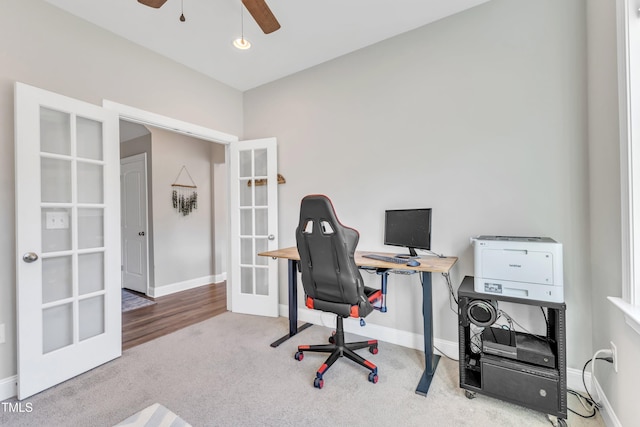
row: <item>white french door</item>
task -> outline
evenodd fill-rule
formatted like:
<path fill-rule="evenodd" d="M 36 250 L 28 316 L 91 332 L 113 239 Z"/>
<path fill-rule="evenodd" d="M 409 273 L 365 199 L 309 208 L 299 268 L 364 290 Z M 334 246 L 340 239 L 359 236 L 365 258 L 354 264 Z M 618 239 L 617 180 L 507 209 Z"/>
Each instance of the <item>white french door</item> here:
<path fill-rule="evenodd" d="M 278 248 L 277 175 L 277 143 L 275 137 L 255 140 L 234 142 L 229 145 L 230 207 L 230 228 L 231 257 L 232 311 L 242 313 L 278 317 L 278 268 L 277 261 L 256 254 Z"/>
<path fill-rule="evenodd" d="M 18 398 L 23 399 L 113 359 L 121 355 L 120 258 L 120 228 L 118 114 L 99 107 L 16 82 L 15 93 L 16 218 L 18 365 Z"/>

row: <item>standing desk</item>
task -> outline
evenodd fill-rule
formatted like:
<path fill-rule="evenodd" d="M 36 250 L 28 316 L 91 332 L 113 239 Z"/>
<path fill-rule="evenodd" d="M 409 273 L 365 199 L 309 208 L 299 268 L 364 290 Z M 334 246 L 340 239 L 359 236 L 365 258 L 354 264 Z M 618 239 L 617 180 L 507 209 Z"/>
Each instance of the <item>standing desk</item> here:
<path fill-rule="evenodd" d="M 433 339 L 432 279 L 430 273 L 448 273 L 457 261 L 457 257 L 446 257 L 426 256 L 418 258 L 420 265 L 414 267 L 366 258 L 362 255 L 373 253 L 393 257 L 395 254 L 388 253 L 365 251 L 355 251 L 355 262 L 357 266 L 362 267 L 417 271 L 422 275 L 423 298 L 423 319 L 424 341 L 425 369 L 415 392 L 426 397 L 440 357 L 434 354 Z M 270 345 L 275 347 L 313 324 L 307 323 L 298 328 L 297 321 L 297 268 L 300 257 L 296 246 L 272 251 L 262 252 L 257 255 L 288 260 L 288 285 L 289 319 L 289 333 Z"/>

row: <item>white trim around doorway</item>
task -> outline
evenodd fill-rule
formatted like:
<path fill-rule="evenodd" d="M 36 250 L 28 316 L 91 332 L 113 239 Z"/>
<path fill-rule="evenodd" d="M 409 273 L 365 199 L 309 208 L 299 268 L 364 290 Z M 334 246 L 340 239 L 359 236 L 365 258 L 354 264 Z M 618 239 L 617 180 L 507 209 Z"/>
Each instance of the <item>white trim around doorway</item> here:
<path fill-rule="evenodd" d="M 104 99 L 102 103 L 103 108 L 117 112 L 120 119 L 143 125 L 148 125 L 207 141 L 218 143 L 225 145 L 225 161 L 229 165 L 229 157 L 228 148 L 229 144 L 239 141 L 239 137 L 191 123 L 143 110 L 123 104 Z M 227 279 L 227 308 L 231 310 L 231 296 L 232 292 L 230 283 Z M 229 257 L 227 253 L 227 264 L 226 269 L 228 272 L 229 267 L 228 263 Z M 227 241 L 227 251 L 229 251 L 229 245 Z M 212 281 L 214 282 L 219 279 L 216 278 Z M 186 286 L 193 285 L 192 283 Z M 180 287 L 186 284 L 177 286 Z"/>

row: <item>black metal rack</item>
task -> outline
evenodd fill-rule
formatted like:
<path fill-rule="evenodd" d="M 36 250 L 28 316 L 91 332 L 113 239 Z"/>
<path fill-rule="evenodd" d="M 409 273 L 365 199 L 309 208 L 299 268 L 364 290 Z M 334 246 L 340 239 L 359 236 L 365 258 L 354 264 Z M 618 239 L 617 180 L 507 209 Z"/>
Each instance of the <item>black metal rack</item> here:
<path fill-rule="evenodd" d="M 460 387 L 464 389 L 467 397 L 472 398 L 478 393 L 521 405 L 557 417 L 559 424 L 566 425 L 567 411 L 566 346 L 566 337 L 565 304 L 475 292 L 473 287 L 474 277 L 466 276 L 458 290 L 459 354 Z M 541 307 L 547 311 L 547 336 L 542 338 L 548 342 L 555 359 L 553 367 L 524 362 L 515 358 L 484 353 L 481 347 L 474 348 L 477 344 L 472 342 L 471 329 L 472 320 L 467 313 L 467 309 L 475 300 L 502 301 L 525 305 Z"/>

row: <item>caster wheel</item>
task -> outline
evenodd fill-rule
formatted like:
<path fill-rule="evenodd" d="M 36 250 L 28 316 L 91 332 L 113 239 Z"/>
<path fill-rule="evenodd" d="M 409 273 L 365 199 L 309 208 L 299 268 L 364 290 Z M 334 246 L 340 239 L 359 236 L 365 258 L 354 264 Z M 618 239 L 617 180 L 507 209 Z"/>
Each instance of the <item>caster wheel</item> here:
<path fill-rule="evenodd" d="M 299 361 L 303 360 L 304 356 L 305 355 L 301 352 L 299 351 L 295 353 L 294 358 L 298 361 Z"/>
<path fill-rule="evenodd" d="M 335 332 L 333 332 L 331 336 L 328 338 L 328 342 L 331 344 L 335 344 Z"/>
<path fill-rule="evenodd" d="M 377 383 L 379 378 L 377 374 L 374 374 L 373 372 L 369 374 L 368 380 L 373 383 L 375 384 Z"/>
<path fill-rule="evenodd" d="M 375 354 L 373 355 L 378 354 L 378 347 L 376 346 L 370 346 L 369 349 L 370 353 Z"/>
<path fill-rule="evenodd" d="M 314 381 L 314 387 L 322 390 L 324 383 L 323 379 L 315 378 Z"/>
<path fill-rule="evenodd" d="M 475 393 L 468 390 L 465 390 L 465 396 L 469 399 L 473 399 L 477 396 L 476 395 Z"/>
<path fill-rule="evenodd" d="M 549 415 L 547 415 L 547 418 L 551 423 L 554 427 L 567 427 L 568 425 L 566 420 L 555 416 Z"/>

